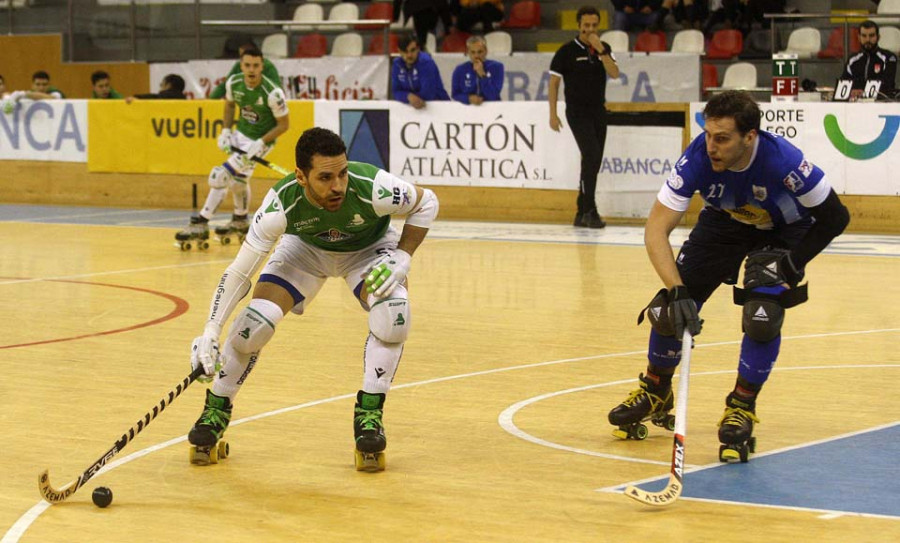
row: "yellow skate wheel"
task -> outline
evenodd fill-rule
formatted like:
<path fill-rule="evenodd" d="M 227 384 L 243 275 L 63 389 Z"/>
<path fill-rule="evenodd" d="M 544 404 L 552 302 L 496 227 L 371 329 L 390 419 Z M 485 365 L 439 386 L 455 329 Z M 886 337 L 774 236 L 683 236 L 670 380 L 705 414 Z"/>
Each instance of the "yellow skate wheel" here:
<path fill-rule="evenodd" d="M 189 449 L 189 457 L 190 463 L 195 465 L 204 466 L 215 463 L 212 459 L 211 451 L 209 447 L 198 447 L 192 445 Z"/>
<path fill-rule="evenodd" d="M 231 243 L 231 239 L 229 236 L 225 235 L 225 236 L 220 237 L 221 244 L 224 245 L 228 245 Z"/>
<path fill-rule="evenodd" d="M 383 452 L 373 453 L 364 453 L 359 451 L 355 451 L 355 463 L 357 471 L 375 472 L 385 470 L 386 464 L 385 456 Z"/>
<path fill-rule="evenodd" d="M 198 242 L 198 249 L 202 250 L 206 250 L 209 248 L 209 244 L 207 240 L 202 240 Z"/>
<path fill-rule="evenodd" d="M 227 441 L 222 440 L 218 442 L 216 449 L 217 449 L 217 455 L 219 459 L 225 459 L 229 457 L 230 451 L 230 447 Z"/>
<path fill-rule="evenodd" d="M 629 436 L 627 431 L 624 430 L 620 428 L 612 431 L 612 436 L 619 439 L 623 440 L 627 440 Z"/>
<path fill-rule="evenodd" d="M 719 460 L 722 462 L 732 462 L 741 461 L 741 453 L 732 446 L 724 445 L 720 445 L 719 454 Z"/>
<path fill-rule="evenodd" d="M 191 244 L 188 242 L 182 242 L 180 247 L 182 251 L 189 251 L 191 248 Z"/>

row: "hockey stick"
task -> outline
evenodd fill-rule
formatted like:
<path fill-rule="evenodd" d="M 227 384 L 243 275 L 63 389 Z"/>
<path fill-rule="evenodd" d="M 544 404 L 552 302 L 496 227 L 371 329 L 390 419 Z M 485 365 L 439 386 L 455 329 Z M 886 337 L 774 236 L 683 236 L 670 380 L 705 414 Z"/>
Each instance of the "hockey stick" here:
<path fill-rule="evenodd" d="M 255 156 L 251 158 L 252 161 L 271 169 L 277 173 L 286 176 L 295 173 L 279 165 L 272 163 L 265 159 L 260 157 Z M 246 155 L 246 152 L 236 147 L 231 147 L 232 152 L 244 155 Z"/>
<path fill-rule="evenodd" d="M 683 332 L 682 349 L 682 358 L 680 364 L 679 382 L 676 402 L 674 440 L 671 467 L 671 472 L 668 483 L 665 488 L 658 492 L 650 492 L 629 484 L 624 491 L 626 496 L 647 505 L 656 506 L 665 506 L 674 502 L 681 494 L 683 487 L 684 451 L 684 441 L 686 433 L 686 420 L 692 337 L 687 329 Z"/>
<path fill-rule="evenodd" d="M 187 376 L 172 390 L 156 406 L 134 425 L 105 453 L 86 470 L 76 480 L 60 490 L 53 488 L 50 483 L 49 476 L 49 470 L 44 470 L 39 477 L 39 489 L 44 499 L 51 504 L 57 504 L 67 499 L 86 483 L 117 454 L 122 451 L 129 442 L 138 434 L 185 390 L 193 381 L 203 373 L 202 366 L 194 370 Z"/>

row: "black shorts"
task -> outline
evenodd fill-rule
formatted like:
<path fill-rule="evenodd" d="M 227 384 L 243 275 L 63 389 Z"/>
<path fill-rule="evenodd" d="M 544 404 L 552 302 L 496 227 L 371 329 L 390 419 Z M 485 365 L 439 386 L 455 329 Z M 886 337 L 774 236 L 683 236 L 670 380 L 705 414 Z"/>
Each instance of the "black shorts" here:
<path fill-rule="evenodd" d="M 812 225 L 812 220 L 805 220 L 780 228 L 769 230 L 761 230 L 734 220 L 726 212 L 706 207 L 701 212 L 696 225 L 679 253 L 676 262 L 680 275 L 692 298 L 698 302 L 705 302 L 720 284 L 736 284 L 739 275 L 741 264 L 749 252 L 768 246 L 787 248 L 792 248 L 798 244 Z"/>

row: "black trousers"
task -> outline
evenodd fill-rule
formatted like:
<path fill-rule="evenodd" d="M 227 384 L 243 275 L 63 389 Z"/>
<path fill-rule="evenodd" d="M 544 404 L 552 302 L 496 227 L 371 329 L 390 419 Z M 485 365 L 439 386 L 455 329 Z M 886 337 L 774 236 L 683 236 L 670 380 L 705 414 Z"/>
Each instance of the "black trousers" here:
<path fill-rule="evenodd" d="M 602 163 L 607 131 L 606 110 L 604 106 L 579 106 L 566 104 L 566 117 L 580 151 L 581 155 L 581 163 L 579 189 L 577 201 L 577 210 L 579 214 L 596 211 L 595 193 L 598 174 Z"/>
<path fill-rule="evenodd" d="M 731 218 L 726 212 L 710 208 L 706 208 L 701 211 L 696 225 L 691 232 L 688 239 L 682 247 L 676 261 L 679 273 L 692 298 L 699 303 L 705 302 L 721 283 L 736 284 L 742 262 L 749 252 L 768 246 L 787 248 L 792 248 L 798 244 L 811 226 L 811 221 L 802 221 L 779 229 L 763 230 L 739 222 Z"/>

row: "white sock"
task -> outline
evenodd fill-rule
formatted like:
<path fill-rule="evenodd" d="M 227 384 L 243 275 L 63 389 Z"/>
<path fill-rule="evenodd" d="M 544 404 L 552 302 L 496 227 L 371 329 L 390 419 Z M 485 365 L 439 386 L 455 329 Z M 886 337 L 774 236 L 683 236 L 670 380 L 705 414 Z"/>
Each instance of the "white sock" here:
<path fill-rule="evenodd" d="M 222 203 L 227 192 L 227 189 L 211 188 L 200 214 L 202 216 L 208 220 L 212 218 L 220 204 Z"/>
<path fill-rule="evenodd" d="M 368 393 L 388 393 L 399 363 L 403 349 L 403 343 L 391 344 L 385 343 L 370 333 L 367 339 L 364 352 L 364 376 L 362 390 Z"/>

